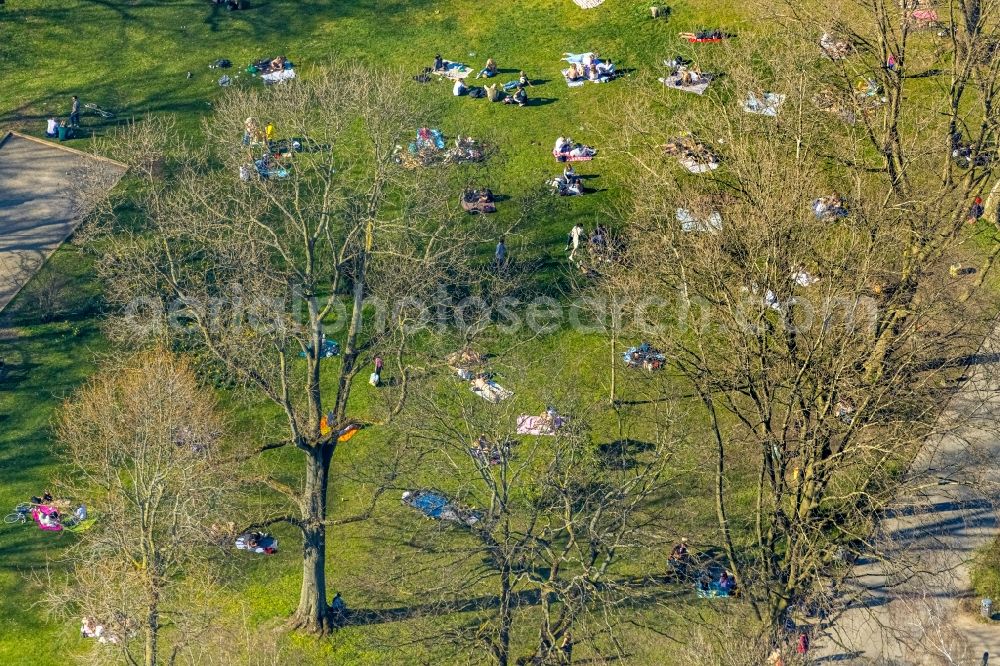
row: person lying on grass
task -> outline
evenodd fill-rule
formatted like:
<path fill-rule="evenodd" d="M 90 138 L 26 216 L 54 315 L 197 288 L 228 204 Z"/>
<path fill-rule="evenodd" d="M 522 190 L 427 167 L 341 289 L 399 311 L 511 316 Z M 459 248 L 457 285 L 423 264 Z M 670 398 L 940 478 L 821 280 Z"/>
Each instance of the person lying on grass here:
<path fill-rule="evenodd" d="M 597 151 L 595 148 L 582 144 L 576 143 L 569 137 L 558 137 L 553 150 L 554 154 L 572 157 L 593 157 Z"/>

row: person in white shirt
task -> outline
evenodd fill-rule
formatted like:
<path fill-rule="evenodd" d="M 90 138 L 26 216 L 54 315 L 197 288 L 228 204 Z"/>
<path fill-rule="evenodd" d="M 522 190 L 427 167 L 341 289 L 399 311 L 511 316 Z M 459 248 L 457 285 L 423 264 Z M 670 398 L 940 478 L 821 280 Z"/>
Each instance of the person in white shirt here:
<path fill-rule="evenodd" d="M 581 237 L 586 233 L 583 227 L 578 221 L 572 228 L 569 234 L 570 242 L 567 249 L 571 248 L 569 258 L 570 262 L 574 259 L 575 253 L 579 248 Z"/>

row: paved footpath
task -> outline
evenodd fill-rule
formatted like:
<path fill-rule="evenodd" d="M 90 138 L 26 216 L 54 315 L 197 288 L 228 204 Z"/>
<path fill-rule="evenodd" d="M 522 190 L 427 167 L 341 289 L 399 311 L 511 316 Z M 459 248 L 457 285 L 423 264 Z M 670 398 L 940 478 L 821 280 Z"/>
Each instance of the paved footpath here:
<path fill-rule="evenodd" d="M 996 537 L 1000 521 L 1000 360 L 994 350 L 1000 350 L 1000 327 L 985 342 L 975 364 L 969 368 L 970 377 L 941 416 L 942 429 L 949 433 L 929 440 L 914 468 L 926 483 L 918 493 L 901 501 L 882 526 L 890 560 L 896 565 L 901 562 L 914 563 L 901 575 L 898 570 L 890 574 L 880 562 L 860 562 L 855 569 L 854 589 L 862 591 L 867 603 L 850 608 L 837 620 L 824 639 L 814 641 L 815 655 L 821 663 L 982 664 L 984 652 L 990 652 L 990 663 L 1000 664 L 1000 623 L 991 625 L 978 622 L 974 614 L 958 612 L 959 599 L 973 595 L 969 582 L 969 563 L 976 550 Z M 973 599 L 974 609 L 977 613 L 979 600 Z M 1000 598 L 993 609 L 1000 613 Z"/>
<path fill-rule="evenodd" d="M 84 177 L 90 167 L 97 163 L 121 177 L 125 167 L 106 161 L 100 161 L 83 153 L 11 133 L 0 145 L 0 309 L 1 311 L 74 230 L 79 220 L 75 209 L 70 181 Z"/>

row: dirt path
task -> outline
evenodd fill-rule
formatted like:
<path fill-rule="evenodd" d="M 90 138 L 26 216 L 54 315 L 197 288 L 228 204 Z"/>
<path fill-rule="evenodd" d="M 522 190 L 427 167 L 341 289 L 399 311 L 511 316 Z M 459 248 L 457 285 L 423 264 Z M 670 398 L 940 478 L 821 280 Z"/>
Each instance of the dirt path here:
<path fill-rule="evenodd" d="M 854 591 L 862 590 L 867 603 L 849 608 L 829 631 L 827 637 L 814 643 L 820 661 L 846 663 L 879 660 L 909 664 L 982 664 L 983 652 L 989 652 L 995 663 L 1000 663 L 1000 623 L 989 625 L 977 622 L 975 615 L 959 612 L 959 599 L 972 595 L 969 579 L 969 563 L 976 550 L 998 535 L 1000 498 L 1000 364 L 996 350 L 1000 350 L 1000 329 L 996 330 L 978 355 L 970 377 L 942 415 L 941 422 L 949 434 L 931 439 L 917 463 L 920 477 L 926 481 L 919 493 L 900 501 L 883 525 L 889 568 L 880 562 L 861 562 L 855 567 Z M 888 571 L 900 562 L 913 562 L 903 571 Z M 1000 598 L 993 607 L 1000 612 Z"/>
<path fill-rule="evenodd" d="M 0 311 L 4 308 L 73 231 L 78 221 L 69 181 L 87 177 L 88 170 L 99 161 L 82 153 L 11 133 L 0 144 Z M 113 185 L 124 172 L 124 166 L 100 160 L 101 167 L 115 175 L 112 180 L 103 179 L 104 185 Z"/>

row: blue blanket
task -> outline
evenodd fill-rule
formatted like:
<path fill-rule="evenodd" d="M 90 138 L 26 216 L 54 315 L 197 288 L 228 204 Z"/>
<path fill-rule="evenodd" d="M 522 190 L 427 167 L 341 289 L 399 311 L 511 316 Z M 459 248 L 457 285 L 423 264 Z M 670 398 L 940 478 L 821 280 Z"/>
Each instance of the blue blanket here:
<path fill-rule="evenodd" d="M 419 510 L 429 517 L 437 519 L 441 519 L 442 515 L 449 506 L 449 501 L 443 496 L 431 493 L 422 493 L 413 498 L 411 505 Z"/>

